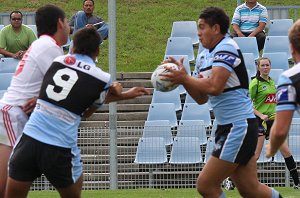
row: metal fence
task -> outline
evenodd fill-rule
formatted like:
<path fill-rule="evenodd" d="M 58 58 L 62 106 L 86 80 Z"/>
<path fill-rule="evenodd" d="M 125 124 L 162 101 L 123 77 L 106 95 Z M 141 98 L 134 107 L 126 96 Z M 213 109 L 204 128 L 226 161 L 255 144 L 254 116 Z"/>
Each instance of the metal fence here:
<path fill-rule="evenodd" d="M 168 145 L 164 145 L 166 153 L 166 161 L 160 162 L 138 164 L 136 159 L 137 147 L 143 135 L 143 126 L 139 127 L 117 127 L 118 136 L 117 141 L 117 153 L 118 181 L 117 183 L 118 189 L 156 188 L 191 188 L 195 187 L 198 174 L 202 169 L 205 163 L 206 157 L 210 153 L 205 151 L 209 148 L 211 133 L 211 127 L 206 128 L 208 141 L 207 143 L 200 143 L 195 150 L 179 147 L 179 162 L 177 157 L 177 163 L 170 159 L 177 143 L 176 138 L 178 134 L 178 128 L 172 128 L 171 132 L 174 139 L 173 143 Z M 83 127 L 79 128 L 78 143 L 81 149 L 84 177 L 84 182 L 83 189 L 87 190 L 110 189 L 110 182 L 109 141 L 109 128 L 93 128 Z M 257 163 L 258 175 L 260 181 L 272 187 L 287 186 L 291 186 L 292 182 L 288 170 L 286 169 L 284 161 L 279 153 L 279 159 L 262 159 Z M 52 190 L 54 189 L 44 176 L 35 181 L 31 189 L 34 190 Z M 300 166 L 300 138 L 293 138 L 293 145 L 297 145 L 298 149 L 291 151 L 297 161 L 298 171 Z M 200 150 L 200 162 L 198 156 L 195 162 L 191 161 L 185 161 L 187 156 L 194 155 Z M 300 131 L 300 124 L 293 124 L 291 128 L 295 131 Z M 158 149 L 150 148 L 152 153 L 151 158 Z M 158 141 L 152 141 L 153 145 L 159 146 Z M 191 130 L 201 130 L 196 127 L 191 127 Z M 155 130 L 161 131 L 162 127 L 157 127 Z M 180 155 L 183 159 L 180 163 Z M 151 160 L 143 158 L 144 161 Z M 264 156 L 264 150 L 261 155 Z M 189 145 L 193 145 L 192 141 Z"/>

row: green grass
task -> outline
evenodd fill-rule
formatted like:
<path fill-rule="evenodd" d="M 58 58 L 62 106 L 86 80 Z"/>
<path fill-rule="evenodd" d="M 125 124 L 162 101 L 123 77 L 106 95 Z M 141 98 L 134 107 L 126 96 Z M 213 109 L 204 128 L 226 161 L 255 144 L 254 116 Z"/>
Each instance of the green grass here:
<path fill-rule="evenodd" d="M 152 198 L 196 198 L 200 197 L 200 196 L 195 189 L 187 189 L 184 188 L 180 189 L 147 189 L 125 190 L 104 190 L 82 191 L 82 198 L 100 198 L 98 197 L 105 198 L 139 198 L 143 197 Z M 58 198 L 59 196 L 56 191 L 30 191 L 28 198 Z M 300 191 L 289 188 L 279 187 L 281 188 L 276 188 L 281 194 L 285 198 L 300 198 Z M 236 198 L 240 197 L 236 189 L 232 191 L 224 191 L 227 198 Z"/>
<path fill-rule="evenodd" d="M 184 20 L 197 20 L 200 12 L 205 6 L 218 6 L 224 8 L 231 18 L 237 2 L 233 0 L 167 0 L 117 0 L 117 72 L 130 72 L 153 71 L 157 65 L 161 62 L 164 55 L 167 39 L 170 35 L 173 21 Z M 55 0 L 50 1 L 44 0 L 2 0 L 1 4 L 6 6 L 0 6 L 0 12 L 9 12 L 18 9 L 22 11 L 34 11 L 39 7 L 45 4 L 50 3 L 60 6 L 64 9 L 69 17 L 82 7 L 82 0 Z M 108 21 L 108 11 L 107 0 L 96 0 L 96 6 L 95 13 Z M 108 42 L 101 46 L 101 54 L 99 58 L 99 66 L 108 72 Z M 282 0 L 260 0 L 259 2 L 266 6 L 283 5 L 300 5 L 300 1 L 290 0 L 280 1 Z"/>

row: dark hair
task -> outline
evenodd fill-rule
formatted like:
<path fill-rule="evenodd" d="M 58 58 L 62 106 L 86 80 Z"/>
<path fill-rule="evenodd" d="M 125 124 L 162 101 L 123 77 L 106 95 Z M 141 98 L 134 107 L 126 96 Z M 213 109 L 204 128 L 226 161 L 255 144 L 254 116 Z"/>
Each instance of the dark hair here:
<path fill-rule="evenodd" d="M 102 41 L 101 37 L 97 31 L 93 28 L 83 28 L 76 32 L 73 38 L 73 53 L 81 54 L 90 56 L 91 57 L 99 48 L 99 43 L 103 42 Z"/>
<path fill-rule="evenodd" d="M 229 18 L 223 9 L 216 7 L 206 7 L 202 12 L 199 17 L 199 19 L 204 19 L 207 24 L 211 27 L 216 24 L 217 24 L 220 26 L 220 30 L 223 35 L 224 35 L 228 32 L 229 24 Z"/>
<path fill-rule="evenodd" d="M 94 6 L 94 0 L 84 0 L 83 2 L 83 6 L 85 2 L 88 1 L 92 1 L 92 2 Z"/>
<path fill-rule="evenodd" d="M 260 64 L 261 60 L 268 60 L 271 66 L 271 60 L 269 58 L 265 57 L 262 57 L 258 59 L 257 62 L 257 71 L 255 77 L 259 77 L 260 76 L 260 72 L 258 68 Z"/>
<path fill-rule="evenodd" d="M 57 31 L 57 23 L 59 20 L 60 18 L 63 22 L 65 18 L 65 12 L 60 8 L 54 5 L 46 5 L 44 6 L 39 8 L 36 12 L 35 20 L 36 22 L 38 37 L 42 35 L 43 34 L 54 35 Z"/>
<path fill-rule="evenodd" d="M 20 11 L 14 10 L 16 11 L 12 11 L 10 14 L 10 20 L 12 16 L 12 14 L 16 13 L 21 14 L 21 18 L 23 18 L 23 15 L 21 11 Z"/>

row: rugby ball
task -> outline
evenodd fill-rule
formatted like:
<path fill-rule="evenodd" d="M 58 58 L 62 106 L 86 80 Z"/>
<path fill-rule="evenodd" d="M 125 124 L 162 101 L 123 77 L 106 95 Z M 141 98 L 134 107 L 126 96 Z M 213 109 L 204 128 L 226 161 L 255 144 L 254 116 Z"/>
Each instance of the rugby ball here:
<path fill-rule="evenodd" d="M 169 71 L 165 68 L 170 68 L 174 70 L 178 70 L 179 69 L 177 65 L 173 63 L 165 63 L 160 65 L 153 71 L 151 78 L 151 82 L 153 86 L 157 91 L 166 92 L 171 91 L 177 88 L 178 86 L 178 84 L 176 84 L 170 85 L 173 84 L 169 81 L 164 81 L 160 79 L 164 77 L 159 75 L 163 73 L 168 73 Z"/>

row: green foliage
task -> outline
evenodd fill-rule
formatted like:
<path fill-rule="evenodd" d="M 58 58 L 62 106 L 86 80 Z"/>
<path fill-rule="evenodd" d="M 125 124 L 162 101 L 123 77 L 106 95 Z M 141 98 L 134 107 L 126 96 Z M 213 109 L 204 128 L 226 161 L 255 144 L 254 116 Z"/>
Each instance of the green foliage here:
<path fill-rule="evenodd" d="M 167 40 L 170 35 L 173 21 L 186 20 L 197 20 L 200 12 L 204 7 L 211 6 L 215 6 L 222 7 L 228 14 L 231 18 L 237 2 L 233 0 L 167 0 L 116 0 L 117 10 L 117 19 L 116 23 L 117 27 L 116 39 L 117 47 L 117 72 L 129 72 L 152 71 L 163 59 Z M 78 10 L 82 9 L 82 0 L 52 0 L 48 1 L 44 0 L 1 0 L 2 5 L 0 8 L 0 12 L 10 12 L 17 9 L 24 11 L 34 11 L 42 5 L 50 3 L 62 7 L 66 12 L 69 18 Z M 95 0 L 95 14 L 100 16 L 106 21 L 108 21 L 108 0 Z M 100 67 L 108 72 L 108 40 L 101 47 L 101 54 L 98 59 Z M 290 0 L 280 1 L 282 0 L 261 0 L 260 3 L 266 6 L 285 5 L 300 5 L 300 1 Z"/>

